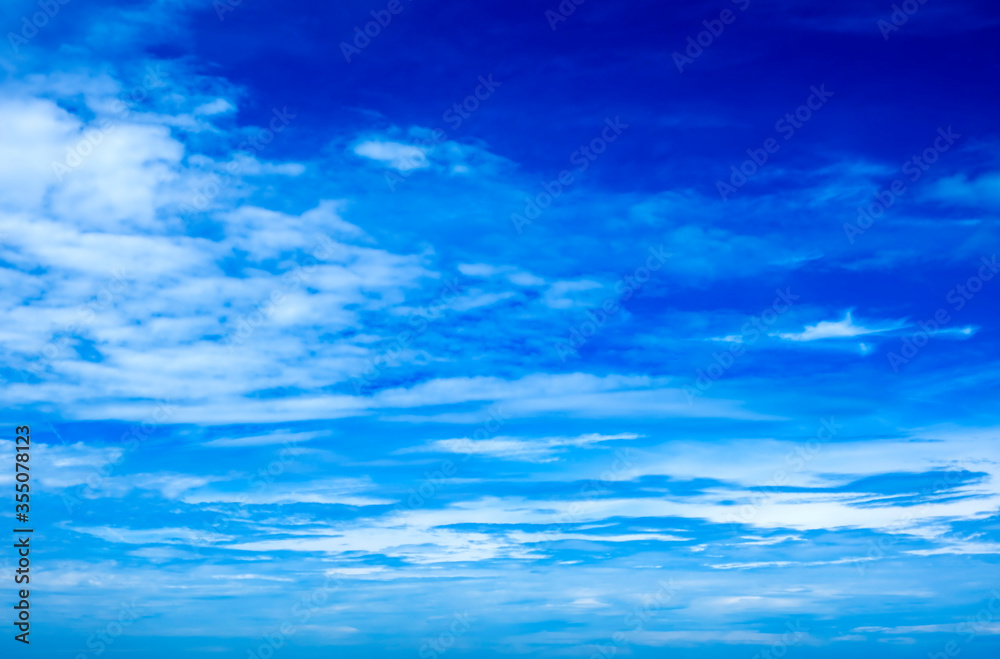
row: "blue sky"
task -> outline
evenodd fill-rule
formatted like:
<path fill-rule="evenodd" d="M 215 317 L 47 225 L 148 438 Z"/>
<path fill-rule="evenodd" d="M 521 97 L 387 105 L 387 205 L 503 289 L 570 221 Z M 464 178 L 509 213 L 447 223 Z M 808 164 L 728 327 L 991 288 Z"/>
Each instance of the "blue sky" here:
<path fill-rule="evenodd" d="M 999 14 L 991 2 L 573 2 L 275 2 L 8 0 L 0 14 L 0 240 L 4 421 L 33 428 L 33 652 L 52 657 L 482 657 L 993 657 L 1000 644 L 1000 475 L 996 403 L 1000 159 L 995 107 Z"/>

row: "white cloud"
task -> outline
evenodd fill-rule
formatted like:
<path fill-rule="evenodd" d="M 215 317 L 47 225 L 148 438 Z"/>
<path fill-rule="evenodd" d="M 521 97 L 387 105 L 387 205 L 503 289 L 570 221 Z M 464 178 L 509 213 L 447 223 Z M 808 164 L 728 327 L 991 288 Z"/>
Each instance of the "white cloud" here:
<path fill-rule="evenodd" d="M 472 277 L 490 277 L 502 271 L 502 269 L 492 265 L 479 263 L 480 264 L 458 264 L 457 269 L 463 274 Z"/>
<path fill-rule="evenodd" d="M 544 295 L 544 302 L 552 309 L 567 309 L 577 306 L 586 306 L 593 296 L 582 296 L 578 294 L 605 288 L 599 282 L 588 280 L 580 280 L 578 281 L 558 281 L 551 284 Z"/>
<path fill-rule="evenodd" d="M 199 106 L 194 109 L 194 114 L 199 115 L 214 115 L 233 112 L 237 109 L 230 102 L 221 98 L 219 98 Z"/>
<path fill-rule="evenodd" d="M 954 203 L 974 207 L 986 205 L 995 206 L 1000 205 L 1000 172 L 988 172 L 978 177 L 970 179 L 966 173 L 960 173 L 937 181 L 932 188 L 932 196 Z"/>
<path fill-rule="evenodd" d="M 733 645 L 787 645 L 794 641 L 799 643 L 816 644 L 816 640 L 807 634 L 800 633 L 795 636 L 781 633 L 768 633 L 749 630 L 713 630 L 701 631 L 690 630 L 686 631 L 640 631 L 629 640 L 638 645 L 662 646 L 667 645 L 692 645 L 710 643 L 719 643 Z"/>
<path fill-rule="evenodd" d="M 887 627 L 871 626 L 865 626 L 852 629 L 851 631 L 865 633 L 878 633 L 896 635 L 919 633 L 931 633 L 950 634 L 959 633 L 961 629 L 959 623 L 942 623 L 938 624 Z M 974 623 L 971 627 L 975 634 L 995 635 L 1000 633 L 1000 623 L 988 621 Z"/>
<path fill-rule="evenodd" d="M 4 163 L 19 163 L 0 182 L 0 198 L 9 201 L 0 215 L 0 258 L 18 268 L 6 271 L 19 285 L 0 294 L 0 306 L 14 323 L 0 337 L 0 347 L 6 362 L 17 369 L 38 364 L 43 381 L 35 386 L 13 385 L 22 402 L 40 401 L 42 390 L 67 414 L 88 399 L 187 399 L 198 389 L 218 406 L 226 398 L 277 385 L 273 374 L 286 372 L 288 385 L 317 385 L 331 374 L 343 380 L 362 368 L 367 351 L 349 343 L 328 345 L 320 356 L 312 352 L 320 333 L 351 326 L 362 311 L 397 305 L 422 278 L 437 275 L 423 267 L 422 256 L 399 255 L 358 243 L 371 243 L 362 230 L 340 218 L 344 202 L 327 200 L 296 216 L 249 205 L 233 206 L 224 193 L 217 198 L 227 205 L 206 215 L 226 230 L 221 238 L 188 237 L 174 214 L 203 182 L 204 172 L 185 163 L 183 144 L 154 116 L 133 114 L 117 120 L 77 167 L 58 178 L 50 166 L 92 131 L 83 121 L 47 100 L 23 97 L 24 90 L 13 89 L 0 105 L 0 119 L 33 146 L 6 138 L 0 149 L 13 149 Z M 227 350 L 219 337 L 235 334 L 243 321 L 276 295 L 282 296 L 265 323 L 235 351 Z M 89 89 L 98 108 L 116 86 L 73 79 L 72 90 Z M 245 253 L 249 262 L 243 272 L 227 272 L 222 264 L 236 251 Z M 98 358 L 88 362 L 77 359 L 73 346 L 83 339 L 91 345 Z M 129 403 L 106 403 L 103 412 L 112 414 Z M 52 336 L 69 334 L 67 342 L 53 349 Z M 320 252 L 316 265 L 305 260 Z M 308 360 L 309 370 L 297 365 Z"/>
<path fill-rule="evenodd" d="M 114 471 L 116 467 L 125 457 L 125 451 L 119 447 L 97 447 L 78 442 L 71 444 L 52 444 L 33 442 L 31 461 L 35 473 L 31 476 L 45 488 L 60 489 L 84 485 L 89 482 L 100 483 L 104 476 Z M 15 480 L 14 470 L 10 469 L 0 475 L 0 484 L 13 484 Z M 14 441 L 0 440 L 0 449 L 9 455 L 15 454 Z"/>
<path fill-rule="evenodd" d="M 835 338 L 847 338 L 883 332 L 901 328 L 903 324 L 898 322 L 879 328 L 869 328 L 855 324 L 852 315 L 849 311 L 842 321 L 822 321 L 814 325 L 808 326 L 801 332 L 777 333 L 779 337 L 786 340 L 803 342 Z"/>
<path fill-rule="evenodd" d="M 525 287 L 545 286 L 546 280 L 527 272 L 519 271 L 509 275 L 509 279 L 514 285 Z"/>
<path fill-rule="evenodd" d="M 591 433 L 574 437 L 547 437 L 532 439 L 502 436 L 481 440 L 463 438 L 436 440 L 421 446 L 407 448 L 396 451 L 397 454 L 433 452 L 454 453 L 469 455 L 478 455 L 510 460 L 521 460 L 533 462 L 547 462 L 557 459 L 556 454 L 568 448 L 579 447 L 588 447 L 607 441 L 638 438 L 639 434 L 627 433 L 608 435 Z"/>
<path fill-rule="evenodd" d="M 186 528 L 168 528 L 134 529 L 122 527 L 100 526 L 89 527 L 81 526 L 67 526 L 69 530 L 97 537 L 108 542 L 128 544 L 173 544 L 193 546 L 232 540 L 232 536 Z"/>
<path fill-rule="evenodd" d="M 430 164 L 424 149 L 411 145 L 390 141 L 369 140 L 358 143 L 353 149 L 354 153 L 362 157 L 374 160 L 400 171 L 408 171 L 425 168 Z"/>
<path fill-rule="evenodd" d="M 456 267 L 463 274 L 470 277 L 485 278 L 503 276 L 516 286 L 527 287 L 534 287 L 546 285 L 546 280 L 530 273 L 510 266 L 498 266 L 487 264 L 479 263 L 477 264 L 460 264 Z"/>
<path fill-rule="evenodd" d="M 237 490 L 220 490 L 205 488 L 189 492 L 182 497 L 183 502 L 193 504 L 216 503 L 238 503 L 248 505 L 265 505 L 299 503 L 338 504 L 356 506 L 370 506 L 392 504 L 395 500 L 369 495 L 376 488 L 368 479 L 360 478 L 328 479 L 299 483 L 283 482 L 265 483 L 263 488 L 255 486 L 253 493 Z"/>
<path fill-rule="evenodd" d="M 323 431 L 315 432 L 299 432 L 295 433 L 285 432 L 277 432 L 269 434 L 215 439 L 202 443 L 203 447 L 232 448 L 264 446 L 308 441 L 329 434 Z"/>

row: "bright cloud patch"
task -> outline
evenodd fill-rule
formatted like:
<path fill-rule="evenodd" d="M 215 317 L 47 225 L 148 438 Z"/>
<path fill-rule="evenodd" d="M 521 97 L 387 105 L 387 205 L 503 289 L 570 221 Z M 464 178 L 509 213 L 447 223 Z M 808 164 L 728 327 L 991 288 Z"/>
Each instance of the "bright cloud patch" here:
<path fill-rule="evenodd" d="M 855 324 L 850 311 L 842 321 L 822 321 L 814 325 L 807 325 L 802 332 L 785 332 L 777 334 L 780 338 L 792 341 L 812 341 L 828 339 L 847 338 L 890 331 L 902 326 L 898 323 L 880 328 L 870 328 Z"/>
<path fill-rule="evenodd" d="M 362 157 L 374 160 L 399 171 L 407 171 L 429 167 L 429 162 L 424 150 L 418 147 L 395 142 L 368 140 L 353 146 L 354 153 Z"/>

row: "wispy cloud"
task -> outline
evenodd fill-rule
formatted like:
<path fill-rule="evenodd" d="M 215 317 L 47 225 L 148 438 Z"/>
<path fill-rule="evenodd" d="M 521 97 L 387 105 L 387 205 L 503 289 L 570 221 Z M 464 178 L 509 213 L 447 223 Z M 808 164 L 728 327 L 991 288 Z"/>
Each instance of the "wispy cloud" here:
<path fill-rule="evenodd" d="M 396 450 L 396 454 L 435 452 L 485 456 L 509 460 L 520 460 L 534 462 L 545 462 L 557 460 L 557 455 L 569 448 L 584 448 L 608 441 L 637 439 L 639 435 L 632 433 L 605 435 L 593 433 L 574 437 L 544 437 L 535 439 L 501 436 L 489 439 L 476 440 L 467 438 L 436 440 L 423 445 Z"/>
<path fill-rule="evenodd" d="M 905 325 L 902 321 L 885 323 L 880 327 L 868 327 L 855 323 L 851 312 L 848 312 L 843 320 L 837 321 L 821 321 L 814 325 L 808 325 L 800 332 L 782 332 L 777 334 L 780 338 L 791 341 L 799 341 L 804 342 L 831 339 L 849 338 L 872 334 L 882 333 L 898 329 Z"/>

